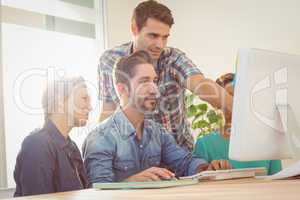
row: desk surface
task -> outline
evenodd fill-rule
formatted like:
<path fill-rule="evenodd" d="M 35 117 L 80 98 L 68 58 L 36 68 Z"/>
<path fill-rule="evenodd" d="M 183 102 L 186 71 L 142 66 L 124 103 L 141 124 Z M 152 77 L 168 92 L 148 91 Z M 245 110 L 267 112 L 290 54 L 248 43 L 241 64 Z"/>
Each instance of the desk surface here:
<path fill-rule="evenodd" d="M 209 182 L 202 182 L 197 185 L 160 189 L 134 190 L 100 190 L 90 189 L 70 192 L 24 197 L 18 198 L 18 200 L 28 199 L 29 200 L 49 200 L 53 199 L 58 200 L 121 200 L 139 200 L 143 199 L 156 200 L 177 200 L 181 199 L 188 200 L 236 200 L 257 200 L 255 199 L 264 200 L 300 200 L 300 179 L 296 180 L 280 180 L 272 181 L 248 179 L 239 179 L 237 180 Z"/>

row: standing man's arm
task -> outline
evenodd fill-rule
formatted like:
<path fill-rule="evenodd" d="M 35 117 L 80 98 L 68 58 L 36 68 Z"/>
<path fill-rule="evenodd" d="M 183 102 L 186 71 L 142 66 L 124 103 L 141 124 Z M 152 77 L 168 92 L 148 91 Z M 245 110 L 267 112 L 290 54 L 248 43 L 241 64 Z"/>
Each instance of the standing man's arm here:
<path fill-rule="evenodd" d="M 113 67 L 116 59 L 113 57 L 113 53 L 111 51 L 107 51 L 102 54 L 102 55 L 99 62 L 98 69 L 98 80 L 100 107 L 100 112 L 99 121 L 103 121 L 114 113 L 116 109 L 119 102 L 119 99 L 114 88 L 112 75 L 113 71 Z"/>
<path fill-rule="evenodd" d="M 220 86 L 213 81 L 204 77 L 202 74 L 197 74 L 199 75 L 194 75 L 187 78 L 186 83 L 186 88 L 198 95 L 201 99 L 208 102 L 213 106 L 218 108 L 222 110 L 225 116 L 226 120 L 230 120 L 231 119 L 233 99 L 231 95 L 227 93 L 225 89 Z"/>
<path fill-rule="evenodd" d="M 178 56 L 174 63 L 175 68 L 179 71 L 181 76 L 180 80 L 184 87 L 199 96 L 199 98 L 209 103 L 213 106 L 217 108 L 222 110 L 225 116 L 226 122 L 225 127 L 222 128 L 221 133 L 224 134 L 228 134 L 226 132 L 231 125 L 232 106 L 233 100 L 232 96 L 226 92 L 226 90 L 215 83 L 213 80 L 205 78 L 198 67 L 182 52 L 178 51 Z"/>

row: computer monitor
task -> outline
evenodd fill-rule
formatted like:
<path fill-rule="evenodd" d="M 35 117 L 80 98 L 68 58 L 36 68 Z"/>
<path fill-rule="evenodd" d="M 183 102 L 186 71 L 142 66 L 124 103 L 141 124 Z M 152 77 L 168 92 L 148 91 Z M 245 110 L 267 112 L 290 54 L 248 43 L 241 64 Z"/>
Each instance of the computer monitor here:
<path fill-rule="evenodd" d="M 234 97 L 232 123 L 229 152 L 229 157 L 234 160 L 242 161 L 265 160 L 295 158 L 299 159 L 300 155 L 300 131 L 299 127 L 300 123 L 300 55 L 291 55 L 270 51 L 255 49 L 241 49 L 238 53 Z"/>

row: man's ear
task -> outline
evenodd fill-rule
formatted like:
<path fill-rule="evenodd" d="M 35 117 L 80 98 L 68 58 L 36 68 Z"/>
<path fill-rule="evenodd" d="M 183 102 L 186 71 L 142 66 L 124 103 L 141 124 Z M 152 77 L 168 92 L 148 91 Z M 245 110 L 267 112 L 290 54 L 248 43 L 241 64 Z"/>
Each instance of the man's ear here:
<path fill-rule="evenodd" d="M 135 20 L 133 18 L 131 21 L 131 31 L 134 36 L 135 36 L 139 33 L 137 25 Z"/>
<path fill-rule="evenodd" d="M 127 85 L 123 83 L 117 83 L 116 85 L 119 95 L 121 96 L 126 95 L 124 96 L 129 96 L 129 89 Z"/>

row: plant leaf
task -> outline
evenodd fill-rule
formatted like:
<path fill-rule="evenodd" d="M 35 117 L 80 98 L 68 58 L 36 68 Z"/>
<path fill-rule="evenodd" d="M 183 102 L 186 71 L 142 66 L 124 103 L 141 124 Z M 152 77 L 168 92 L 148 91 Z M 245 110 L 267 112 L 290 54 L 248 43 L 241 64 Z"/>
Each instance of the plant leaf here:
<path fill-rule="evenodd" d="M 210 124 L 205 120 L 201 120 L 194 122 L 192 125 L 192 129 L 195 129 L 193 130 L 198 129 L 202 129 L 208 126 Z"/>
<path fill-rule="evenodd" d="M 216 112 L 214 110 L 210 110 L 207 114 L 207 117 L 210 123 L 216 123 L 220 120 L 220 116 L 218 116 Z"/>
<path fill-rule="evenodd" d="M 189 118 L 195 116 L 197 114 L 197 110 L 196 106 L 192 105 L 189 107 L 188 106 L 187 113 L 187 117 Z"/>
<path fill-rule="evenodd" d="M 206 113 L 208 109 L 208 105 L 205 103 L 206 104 L 201 104 L 197 105 L 197 110 L 198 108 L 201 112 Z"/>
<path fill-rule="evenodd" d="M 195 97 L 195 94 L 191 93 L 193 94 L 186 95 L 185 98 L 185 104 L 186 108 L 189 108 L 192 104 L 193 106 L 193 101 Z"/>

